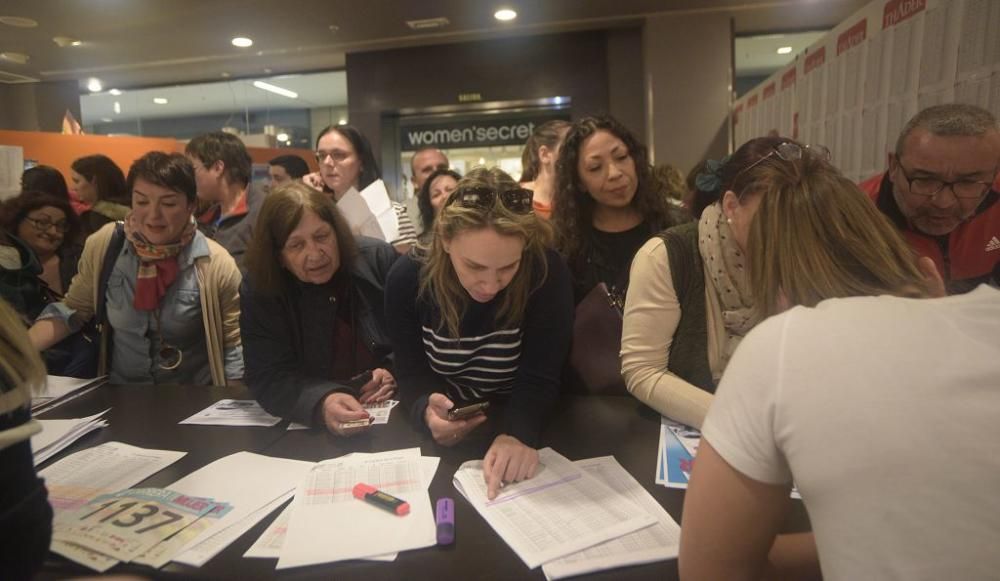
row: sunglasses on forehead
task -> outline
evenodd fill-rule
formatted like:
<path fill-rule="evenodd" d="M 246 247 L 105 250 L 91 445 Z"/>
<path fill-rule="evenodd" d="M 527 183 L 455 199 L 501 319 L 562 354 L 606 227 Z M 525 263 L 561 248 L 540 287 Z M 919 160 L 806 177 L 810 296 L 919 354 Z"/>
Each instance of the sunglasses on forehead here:
<path fill-rule="evenodd" d="M 446 205 L 457 204 L 464 207 L 475 208 L 486 210 L 492 209 L 495 205 L 498 197 L 502 205 L 512 212 L 519 214 L 526 214 L 533 211 L 533 191 L 521 188 L 500 191 L 487 187 L 473 187 L 456 190 L 451 196 Z"/>

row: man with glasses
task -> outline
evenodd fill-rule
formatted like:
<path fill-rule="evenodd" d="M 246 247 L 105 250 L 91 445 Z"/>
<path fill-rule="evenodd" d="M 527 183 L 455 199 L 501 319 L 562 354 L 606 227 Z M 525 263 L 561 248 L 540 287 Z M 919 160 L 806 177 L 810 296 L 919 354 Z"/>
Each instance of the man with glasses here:
<path fill-rule="evenodd" d="M 897 141 L 894 153 L 889 153 L 889 168 L 886 174 L 860 184 L 884 214 L 898 226 L 916 252 L 934 260 L 946 282 L 949 294 L 965 293 L 984 281 L 997 286 L 1000 261 L 1000 198 L 995 185 L 1000 164 L 1000 132 L 995 116 L 976 106 L 961 104 L 947 104 L 927 108 L 912 118 L 903 129 Z"/>

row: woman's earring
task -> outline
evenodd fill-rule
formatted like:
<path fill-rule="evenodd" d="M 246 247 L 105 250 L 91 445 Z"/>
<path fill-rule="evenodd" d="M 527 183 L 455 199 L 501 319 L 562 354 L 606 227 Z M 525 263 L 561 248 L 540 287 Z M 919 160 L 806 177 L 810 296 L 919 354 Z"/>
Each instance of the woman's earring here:
<path fill-rule="evenodd" d="M 727 217 L 726 219 L 726 223 L 728 224 L 732 224 L 733 221 L 731 217 Z"/>

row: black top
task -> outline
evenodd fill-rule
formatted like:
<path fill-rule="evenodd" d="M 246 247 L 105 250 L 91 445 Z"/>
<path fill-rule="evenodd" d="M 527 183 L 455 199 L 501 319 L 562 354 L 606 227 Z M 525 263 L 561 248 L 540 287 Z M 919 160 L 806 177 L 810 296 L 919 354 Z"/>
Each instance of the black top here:
<path fill-rule="evenodd" d="M 386 312 L 395 359 L 400 398 L 410 411 L 413 424 L 425 428 L 424 415 L 429 395 L 435 392 L 444 393 L 458 406 L 471 401 L 488 400 L 510 400 L 501 430 L 530 446 L 536 446 L 544 416 L 558 396 L 560 375 L 572 335 L 573 307 L 569 272 L 561 258 L 554 251 L 546 251 L 547 277 L 530 296 L 521 324 L 501 329 L 496 326 L 495 316 L 506 289 L 486 304 L 469 299 L 459 327 L 460 338 L 451 337 L 441 324 L 441 313 L 435 302 L 418 297 L 421 262 L 411 256 L 402 257 L 390 272 L 386 287 Z"/>
<path fill-rule="evenodd" d="M 369 359 L 335 349 L 334 337 L 340 303 L 333 300 L 336 290 L 332 284 L 318 285 L 292 282 L 281 296 L 266 296 L 254 291 L 252 281 L 245 279 L 240 288 L 241 309 L 240 322 L 246 372 L 245 381 L 255 398 L 269 413 L 312 426 L 316 407 L 330 392 L 339 391 L 354 393 L 357 386 L 349 384 L 350 377 L 334 377 L 334 357 L 345 357 L 355 361 Z M 398 255 L 392 247 L 381 241 L 359 237 L 359 251 L 349 281 L 351 297 L 349 303 L 351 327 L 380 367 L 388 367 L 390 351 L 383 308 L 383 291 L 385 278 Z M 366 370 L 356 369 L 355 374 Z"/>
<path fill-rule="evenodd" d="M 594 229 L 593 234 L 593 245 L 589 252 L 583 256 L 572 267 L 574 295 L 576 303 L 582 300 L 598 283 L 603 282 L 610 288 L 627 288 L 629 273 L 632 260 L 636 252 L 654 233 L 653 228 L 646 220 L 630 229 L 620 232 L 606 232 Z"/>

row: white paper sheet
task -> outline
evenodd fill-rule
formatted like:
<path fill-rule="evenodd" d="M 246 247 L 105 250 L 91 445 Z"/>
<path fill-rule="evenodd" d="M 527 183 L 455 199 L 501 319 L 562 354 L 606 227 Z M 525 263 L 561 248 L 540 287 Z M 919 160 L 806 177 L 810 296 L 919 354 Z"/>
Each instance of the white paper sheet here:
<path fill-rule="evenodd" d="M 103 376 L 95 379 L 81 379 L 68 377 L 48 375 L 44 390 L 32 395 L 32 411 L 35 412 L 41 408 L 50 409 L 61 403 L 68 401 L 106 382 L 107 376 Z"/>
<path fill-rule="evenodd" d="M 186 455 L 187 452 L 145 449 L 117 442 L 109 442 L 81 451 L 66 457 L 40 471 L 39 476 L 45 479 L 50 502 L 57 516 L 66 511 L 74 510 L 99 495 L 132 487 Z"/>
<path fill-rule="evenodd" d="M 212 557 L 220 552 L 238 539 L 264 518 L 292 498 L 294 492 L 290 491 L 253 512 L 242 520 L 212 534 L 182 554 L 175 561 L 196 566 L 198 562 L 204 563 L 209 561 Z"/>
<path fill-rule="evenodd" d="M 23 148 L 19 146 L 5 145 L 0 145 L 0 200 L 16 196 L 21 191 L 21 176 L 24 170 Z"/>
<path fill-rule="evenodd" d="M 281 418 L 269 414 L 254 400 L 243 400 L 223 399 L 182 421 L 178 424 L 228 426 L 255 426 L 268 427 L 273 426 L 281 422 Z"/>
<path fill-rule="evenodd" d="M 626 535 L 543 565 L 543 571 L 547 579 L 552 580 L 625 566 L 649 563 L 676 558 L 679 551 L 680 526 L 646 490 L 611 456 L 573 462 L 613 490 L 625 495 L 643 511 L 656 518 L 656 524 Z"/>
<path fill-rule="evenodd" d="M 465 462 L 454 475 L 454 485 L 530 569 L 654 524 L 657 519 L 645 513 L 626 496 L 613 490 L 550 448 L 539 450 L 540 464 L 538 472 L 532 479 L 506 486 L 493 501 L 488 501 L 481 461 Z"/>
<path fill-rule="evenodd" d="M 435 470 L 439 459 L 416 457 L 402 450 L 367 456 L 356 455 L 322 462 L 313 467 L 297 489 L 284 545 L 279 556 L 277 569 L 377 556 L 381 554 L 432 546 L 436 541 L 436 530 L 428 491 L 427 465 L 433 464 Z M 353 497 L 352 488 L 361 481 L 408 502 L 411 507 L 410 514 L 400 517 L 374 507 Z"/>
<path fill-rule="evenodd" d="M 47 420 L 42 419 L 37 420 L 42 426 L 42 432 L 31 437 L 31 442 L 35 467 L 67 447 L 86 434 L 109 425 L 101 417 L 110 410 L 105 410 L 97 414 L 83 418 L 75 419 Z"/>
<path fill-rule="evenodd" d="M 181 548 L 174 560 L 195 566 L 201 566 L 225 547 L 217 543 L 204 547 L 198 546 L 201 542 L 230 526 L 239 523 L 263 507 L 294 490 L 296 485 L 312 467 L 314 463 L 295 460 L 269 457 L 248 452 L 239 452 L 220 459 L 177 481 L 166 488 L 192 496 L 203 496 L 230 503 L 234 508 Z M 267 515 L 259 514 L 258 521 Z"/>
<path fill-rule="evenodd" d="M 360 192 L 352 187 L 337 203 L 338 208 L 350 226 L 352 231 L 356 235 L 368 236 L 389 242 L 399 239 L 399 230 L 398 219 L 383 180 L 376 180 Z"/>

